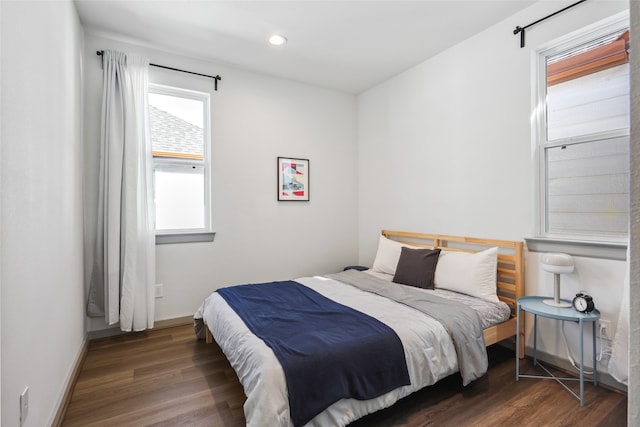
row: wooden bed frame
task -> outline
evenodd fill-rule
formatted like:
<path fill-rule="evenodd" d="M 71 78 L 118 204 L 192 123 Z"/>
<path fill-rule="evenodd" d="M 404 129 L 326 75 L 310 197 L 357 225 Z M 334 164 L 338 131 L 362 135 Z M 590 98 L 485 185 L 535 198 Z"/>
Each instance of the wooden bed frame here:
<path fill-rule="evenodd" d="M 516 317 L 516 300 L 524 295 L 524 263 L 523 242 L 455 236 L 398 231 L 382 230 L 382 235 L 390 239 L 409 245 L 425 248 L 439 248 L 445 251 L 479 252 L 492 247 L 498 247 L 497 288 L 498 298 L 510 306 L 512 314 L 510 319 L 497 325 L 484 329 L 485 342 L 487 346 L 512 337 L 516 337 L 517 322 Z M 520 357 L 524 359 L 524 319 L 520 321 Z M 213 343 L 213 338 L 209 330 L 205 325 L 206 343 Z"/>
<path fill-rule="evenodd" d="M 430 249 L 439 248 L 445 251 L 479 252 L 492 247 L 498 247 L 497 288 L 498 298 L 510 306 L 512 314 L 509 320 L 500 324 L 484 329 L 485 342 L 487 346 L 512 337 L 516 337 L 517 329 L 516 311 L 517 307 L 516 300 L 524 295 L 524 246 L 522 241 L 513 241 L 421 233 L 383 230 L 382 235 L 390 239 L 409 245 Z M 524 359 L 524 322 L 521 318 L 520 327 L 520 357 Z"/>

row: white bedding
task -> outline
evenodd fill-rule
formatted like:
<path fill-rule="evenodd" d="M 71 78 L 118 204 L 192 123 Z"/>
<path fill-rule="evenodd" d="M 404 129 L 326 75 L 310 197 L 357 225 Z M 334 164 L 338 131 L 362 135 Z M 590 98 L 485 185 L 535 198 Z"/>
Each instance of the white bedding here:
<path fill-rule="evenodd" d="M 457 371 L 457 359 L 454 347 L 446 331 L 440 323 L 428 316 L 414 309 L 394 302 L 390 300 L 323 277 L 296 278 L 296 281 L 311 288 L 325 296 L 376 318 L 393 329 L 402 341 L 404 349 L 411 385 L 399 388 L 377 398 L 365 401 L 341 399 L 309 422 L 307 426 L 343 426 L 365 415 L 390 406 L 398 400 Z M 235 370 L 247 396 L 244 408 L 247 426 L 291 426 L 287 393 L 284 373 L 275 355 L 263 341 L 249 331 L 245 324 L 217 293 L 213 293 L 204 301 L 203 316 L 205 323 Z"/>

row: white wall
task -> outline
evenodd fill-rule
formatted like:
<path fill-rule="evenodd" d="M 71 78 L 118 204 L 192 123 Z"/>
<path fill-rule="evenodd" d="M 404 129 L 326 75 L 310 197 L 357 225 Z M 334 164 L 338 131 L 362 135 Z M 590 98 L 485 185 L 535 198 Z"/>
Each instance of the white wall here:
<path fill-rule="evenodd" d="M 632 83 L 631 104 L 631 171 L 632 175 L 631 194 L 631 236 L 630 293 L 629 297 L 630 305 L 629 316 L 630 320 L 629 361 L 628 416 L 627 425 L 640 425 L 640 378 L 640 359 L 630 356 L 640 354 L 640 85 Z M 630 43 L 634 46 L 640 45 L 640 2 L 630 1 L 631 37 Z M 640 55 L 631 55 L 631 70 L 632 82 L 640 82 Z"/>
<path fill-rule="evenodd" d="M 3 239 L 2 226 L 2 197 L 0 197 L 0 385 L 2 384 L 2 332 L 2 276 L 2 246 Z M 2 139 L 3 141 L 2 124 L 3 119 L 2 110 L 2 102 L 0 101 L 0 195 L 2 192 L 2 158 L 3 146 Z M 2 48 L 1 37 L 0 40 L 0 100 L 2 99 Z M 0 386 L 0 423 L 2 419 L 2 387 Z M 0 3 L 0 24 L 2 21 L 2 6 Z"/>
<path fill-rule="evenodd" d="M 93 254 L 97 183 L 102 63 L 95 50 L 114 48 L 147 56 L 154 63 L 209 74 L 220 74 L 219 90 L 214 92 L 211 80 L 151 67 L 150 81 L 170 85 L 187 85 L 196 90 L 211 90 L 212 122 L 213 224 L 216 234 L 214 242 L 156 246 L 157 282 L 164 285 L 164 298 L 156 300 L 156 320 L 192 315 L 206 296 L 218 287 L 241 283 L 267 281 L 337 271 L 357 261 L 357 201 L 356 102 L 354 96 L 193 59 L 88 34 L 86 38 L 85 153 L 85 191 L 87 228 L 91 235 L 86 240 L 88 268 Z M 276 159 L 279 155 L 310 159 L 310 202 L 277 202 L 276 197 Z M 90 330 L 105 328 L 102 319 L 92 319 Z"/>
<path fill-rule="evenodd" d="M 1 82 L 2 93 L 1 224 L 2 241 L 1 268 L 2 299 L 1 303 L 2 379 L 2 427 L 19 426 L 19 396 L 28 385 L 30 392 L 30 407 L 25 426 L 50 426 L 85 338 L 82 227 L 82 75 L 81 71 L 83 34 L 72 2 L 4 2 L 0 2 L 2 51 Z"/>
<path fill-rule="evenodd" d="M 511 33 L 516 25 L 523 26 L 559 9 L 559 2 L 541 2 L 358 96 L 359 202 L 359 262 L 370 266 L 375 255 L 377 238 L 382 228 L 520 240 L 534 235 L 534 166 L 531 136 L 532 103 L 531 99 L 532 61 L 536 48 L 547 42 L 628 8 L 628 1 L 590 1 L 527 30 L 526 48 L 519 48 L 519 37 Z M 569 298 L 582 289 L 591 294 L 603 316 L 615 324 L 620 304 L 625 268 L 625 262 L 576 257 L 577 272 L 563 278 L 562 297 Z M 526 292 L 530 295 L 553 295 L 553 278 L 539 268 L 538 254 L 528 253 L 526 257 Z M 564 359 L 566 353 L 556 325 L 550 321 L 541 323 L 545 336 L 539 343 L 539 349 Z M 571 323 L 566 329 L 568 334 L 575 339 L 576 331 Z M 527 344 L 532 345 L 530 320 Z"/>

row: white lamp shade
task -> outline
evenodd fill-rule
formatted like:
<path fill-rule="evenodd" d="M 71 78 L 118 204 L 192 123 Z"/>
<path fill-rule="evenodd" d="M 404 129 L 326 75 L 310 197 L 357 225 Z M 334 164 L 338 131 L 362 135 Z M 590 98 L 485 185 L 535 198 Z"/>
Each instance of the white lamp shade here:
<path fill-rule="evenodd" d="M 574 264 L 573 259 L 570 255 L 561 253 L 546 253 L 542 255 L 541 260 L 542 268 L 546 271 L 553 273 L 560 274 L 571 273 L 574 269 Z"/>

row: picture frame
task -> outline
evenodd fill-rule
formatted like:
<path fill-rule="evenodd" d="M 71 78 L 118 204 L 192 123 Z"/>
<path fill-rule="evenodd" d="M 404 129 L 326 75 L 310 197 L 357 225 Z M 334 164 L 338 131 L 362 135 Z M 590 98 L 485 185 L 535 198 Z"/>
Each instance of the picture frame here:
<path fill-rule="evenodd" d="M 310 163 L 309 159 L 304 159 L 288 157 L 277 157 L 277 193 L 278 201 L 309 201 L 309 171 Z"/>

